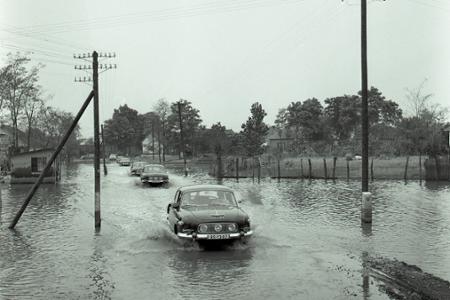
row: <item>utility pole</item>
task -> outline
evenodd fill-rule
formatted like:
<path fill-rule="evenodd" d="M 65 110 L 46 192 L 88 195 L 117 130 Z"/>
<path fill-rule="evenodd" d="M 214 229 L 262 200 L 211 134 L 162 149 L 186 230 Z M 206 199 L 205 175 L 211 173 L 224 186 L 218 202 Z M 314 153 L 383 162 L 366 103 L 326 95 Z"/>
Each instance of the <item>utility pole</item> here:
<path fill-rule="evenodd" d="M 102 123 L 101 128 L 101 141 L 103 156 L 103 165 L 104 173 L 105 177 L 107 175 L 106 158 L 105 144 L 104 133 L 104 127 Z"/>
<path fill-rule="evenodd" d="M 362 84 L 362 114 L 361 112 L 362 120 L 362 192 L 368 192 L 368 160 L 369 144 L 368 137 L 369 133 L 368 114 L 368 77 L 367 54 L 367 0 L 361 0 L 361 66 L 362 76 L 361 80 Z"/>
<path fill-rule="evenodd" d="M 187 169 L 186 154 L 186 150 L 183 132 L 183 127 L 181 110 L 182 108 L 182 104 L 180 99 L 177 103 L 178 107 L 179 124 L 180 130 L 180 139 L 182 146 L 183 155 L 184 167 L 184 171 L 186 177 L 187 175 Z"/>
<path fill-rule="evenodd" d="M 154 117 L 152 117 L 152 159 L 154 163 L 155 157 L 155 144 L 154 135 L 155 137 L 154 130 Z"/>
<path fill-rule="evenodd" d="M 160 129 L 161 125 L 159 121 L 157 134 L 158 148 L 158 154 L 159 162 L 160 164 L 162 160 L 161 159 L 161 133 L 160 135 L 161 127 Z"/>
<path fill-rule="evenodd" d="M 93 57 L 92 67 L 93 69 L 93 80 L 94 102 L 93 110 L 94 112 L 94 159 L 95 181 L 95 228 L 100 228 L 101 224 L 100 207 L 100 149 L 99 126 L 99 99 L 98 76 L 98 54 L 95 50 L 92 55 Z"/>
<path fill-rule="evenodd" d="M 368 111 L 368 77 L 367 54 L 367 0 L 361 0 L 361 67 L 362 99 L 362 110 L 361 114 L 362 122 L 362 196 L 361 219 L 362 223 L 372 223 L 372 194 L 368 191 L 369 171 L 369 134 Z"/>
<path fill-rule="evenodd" d="M 101 212 L 100 193 L 101 192 L 100 185 L 100 135 L 99 112 L 99 90 L 98 83 L 99 69 L 102 69 L 102 72 L 112 69 L 117 69 L 117 64 L 98 64 L 98 58 L 114 58 L 116 57 L 115 53 L 98 53 L 94 50 L 92 54 L 74 55 L 74 58 L 82 59 L 88 61 L 92 57 L 92 65 L 75 65 L 75 69 L 86 71 L 92 70 L 92 81 L 90 77 L 81 79 L 81 76 L 79 79 L 75 78 L 75 82 L 93 82 L 93 89 L 94 97 L 93 95 L 94 127 L 94 176 L 95 208 L 94 216 L 95 218 L 95 228 L 98 230 L 101 226 L 101 217 L 100 210 Z"/>

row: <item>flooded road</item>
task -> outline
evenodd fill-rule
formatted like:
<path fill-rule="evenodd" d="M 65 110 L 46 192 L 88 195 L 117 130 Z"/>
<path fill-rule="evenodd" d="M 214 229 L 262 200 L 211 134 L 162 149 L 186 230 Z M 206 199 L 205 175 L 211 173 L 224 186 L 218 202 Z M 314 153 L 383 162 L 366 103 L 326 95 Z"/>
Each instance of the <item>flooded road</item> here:
<path fill-rule="evenodd" d="M 224 180 L 223 184 L 235 189 L 243 200 L 241 206 L 249 213 L 255 234 L 247 244 L 237 243 L 224 249 L 206 251 L 195 244 L 180 242 L 168 229 L 165 210 L 177 187 L 195 183 L 216 183 L 212 178 L 200 173 L 187 177 L 171 173 L 168 187 L 154 187 L 142 186 L 138 178 L 127 176 L 128 168 L 110 164 L 108 176 L 102 178 L 102 229 L 95 234 L 93 217 L 94 205 L 93 166 L 78 164 L 67 169 L 60 184 L 42 186 L 22 217 L 14 232 L 6 229 L 21 204 L 30 187 L 3 185 L 0 227 L 0 299 L 227 299 L 388 299 L 373 279 L 363 280 L 362 254 L 394 258 L 420 267 L 425 271 L 450 281 L 450 185 L 409 183 L 388 181 L 373 183 L 370 188 L 374 195 L 374 215 L 372 228 L 362 228 L 360 222 L 360 183 L 290 180 L 279 182 L 267 179 L 258 184 L 246 179 L 237 183 L 233 180 Z"/>

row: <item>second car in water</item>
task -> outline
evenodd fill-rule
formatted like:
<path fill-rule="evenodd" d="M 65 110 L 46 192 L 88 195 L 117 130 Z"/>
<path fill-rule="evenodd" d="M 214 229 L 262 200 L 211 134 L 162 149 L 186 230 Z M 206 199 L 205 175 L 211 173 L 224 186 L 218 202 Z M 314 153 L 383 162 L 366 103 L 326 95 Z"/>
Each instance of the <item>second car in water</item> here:
<path fill-rule="evenodd" d="M 157 184 L 165 184 L 169 182 L 169 178 L 168 173 L 164 166 L 156 164 L 149 164 L 151 165 L 146 165 L 143 169 L 140 175 L 140 179 L 142 183 Z"/>

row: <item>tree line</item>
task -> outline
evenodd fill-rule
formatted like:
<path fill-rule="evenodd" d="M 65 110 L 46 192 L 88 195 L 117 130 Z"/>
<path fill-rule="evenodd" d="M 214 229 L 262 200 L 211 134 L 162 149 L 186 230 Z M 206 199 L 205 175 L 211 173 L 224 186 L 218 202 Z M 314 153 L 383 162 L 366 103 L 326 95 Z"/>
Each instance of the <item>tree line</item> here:
<path fill-rule="evenodd" d="M 18 52 L 14 54 L 8 53 L 4 66 L 0 68 L 0 112 L 2 129 L 10 134 L 10 144 L 8 149 L 1 149 L 1 151 L 7 151 L 8 155 L 30 150 L 46 148 L 55 148 L 71 124 L 74 118 L 72 114 L 46 104 L 52 97 L 48 95 L 39 83 L 39 72 L 45 66 L 41 64 L 31 65 L 30 59 Z M 66 145 L 62 155 L 66 158 L 76 155 L 78 144 L 79 128 L 78 126 Z"/>
<path fill-rule="evenodd" d="M 256 102 L 251 105 L 249 118 L 241 124 L 241 130 L 237 132 L 227 128 L 219 122 L 208 128 L 202 122 L 199 110 L 194 107 L 190 101 L 183 99 L 170 103 L 164 99 L 158 100 L 152 111 L 142 114 L 126 105 L 121 106 L 115 110 L 112 118 L 105 122 L 105 140 L 111 151 L 129 155 L 140 154 L 143 140 L 148 136 L 152 136 L 150 151 L 158 155 L 160 161 L 165 161 L 165 154 L 178 154 L 181 158 L 181 154 L 184 150 L 187 156 L 200 156 L 206 153 L 215 153 L 219 158 L 224 155 L 236 155 L 250 157 L 255 157 L 267 152 L 274 155 L 284 154 L 293 155 L 340 155 L 361 153 L 361 117 L 360 113 L 361 93 L 346 95 L 324 99 L 323 104 L 315 98 L 292 102 L 286 107 L 280 109 L 273 126 L 269 126 L 264 120 L 267 114 L 260 103 Z M 435 104 L 431 101 L 432 95 L 423 93 L 423 83 L 419 88 L 407 91 L 406 97 L 413 113 L 406 117 L 396 101 L 387 99 L 376 87 L 371 87 L 369 94 L 370 155 L 377 156 L 384 155 L 389 156 L 419 154 L 435 155 L 448 151 L 442 138 L 442 131 L 447 115 L 447 109 Z M 274 139 L 291 141 L 283 147 L 269 148 L 267 142 L 267 135 L 271 129 Z M 180 123 L 183 128 L 183 141 L 180 132 Z"/>

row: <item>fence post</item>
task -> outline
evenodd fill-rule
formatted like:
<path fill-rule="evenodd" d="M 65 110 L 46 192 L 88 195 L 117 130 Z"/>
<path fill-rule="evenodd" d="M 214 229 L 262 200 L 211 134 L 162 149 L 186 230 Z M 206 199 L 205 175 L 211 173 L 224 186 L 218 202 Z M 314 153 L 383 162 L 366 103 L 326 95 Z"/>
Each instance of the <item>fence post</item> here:
<path fill-rule="evenodd" d="M 421 157 L 421 153 L 419 153 L 419 180 L 421 184 L 422 181 L 422 166 Z"/>
<path fill-rule="evenodd" d="M 332 175 L 333 179 L 336 179 L 335 170 L 336 172 L 336 167 L 337 157 L 335 157 L 337 156 L 333 157 L 333 166 Z"/>
<path fill-rule="evenodd" d="M 239 158 L 236 158 L 236 179 L 238 183 L 239 181 Z"/>
<path fill-rule="evenodd" d="M 312 159 L 308 158 L 309 170 L 309 178 L 311 181 L 312 177 L 312 169 L 311 160 Z"/>
<path fill-rule="evenodd" d="M 324 170 L 324 177 L 326 181 L 327 179 L 328 176 L 327 175 L 327 165 L 326 160 L 327 159 L 323 158 Z"/>
<path fill-rule="evenodd" d="M 304 177 L 303 162 L 303 161 L 302 157 L 300 160 L 301 177 L 303 180 Z"/>
<path fill-rule="evenodd" d="M 371 172 L 371 181 L 373 182 L 374 181 L 374 177 L 373 164 L 373 158 L 372 156 L 370 168 Z"/>
<path fill-rule="evenodd" d="M 404 176 L 404 180 L 407 181 L 407 175 L 409 160 L 409 156 L 407 156 L 405 165 Z"/>
<path fill-rule="evenodd" d="M 347 158 L 346 162 L 347 172 L 347 181 L 349 181 L 350 174 L 350 170 L 349 161 Z"/>
<path fill-rule="evenodd" d="M 254 167 L 255 159 L 254 156 L 251 161 L 252 173 L 252 181 L 254 184 L 255 176 L 255 171 Z"/>
<path fill-rule="evenodd" d="M 258 157 L 258 183 L 260 183 L 261 173 L 261 164 L 260 157 Z"/>
<path fill-rule="evenodd" d="M 280 172 L 280 160 L 278 157 L 277 164 L 277 174 L 278 182 L 280 182 L 280 175 L 281 177 Z"/>

